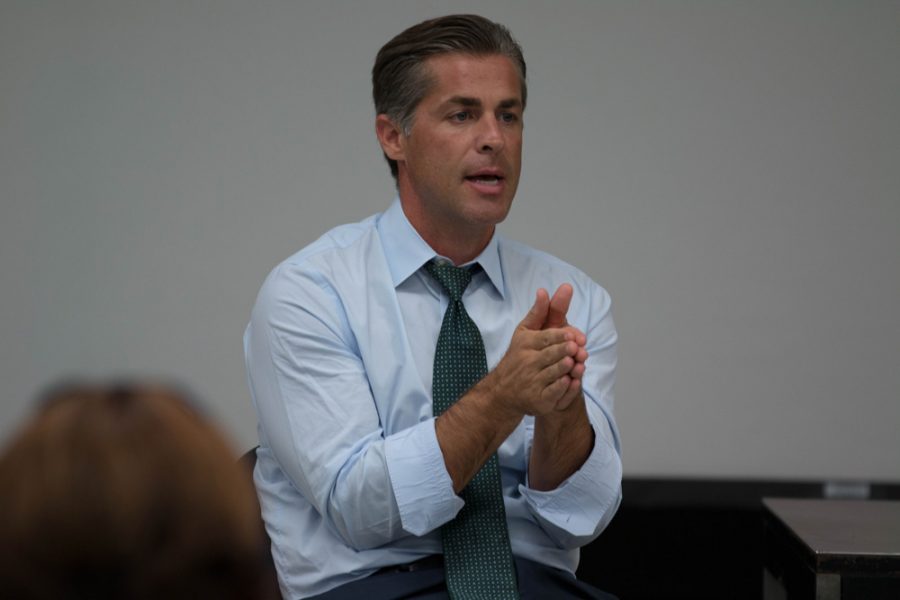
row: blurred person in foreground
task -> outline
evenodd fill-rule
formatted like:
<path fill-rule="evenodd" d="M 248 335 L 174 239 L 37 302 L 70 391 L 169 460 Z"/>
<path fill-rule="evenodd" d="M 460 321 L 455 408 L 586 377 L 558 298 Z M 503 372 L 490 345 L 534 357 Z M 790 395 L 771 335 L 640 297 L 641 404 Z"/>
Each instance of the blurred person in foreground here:
<path fill-rule="evenodd" d="M 192 408 L 188 398 L 172 388 L 126 384 L 106 386 L 81 384 L 60 387 L 46 396 L 39 409 L 0 456 L 0 596 L 19 599 L 174 599 L 189 598 L 254 599 L 265 597 L 263 540 L 258 506 L 248 474 L 237 464 L 227 441 L 212 424 Z"/>

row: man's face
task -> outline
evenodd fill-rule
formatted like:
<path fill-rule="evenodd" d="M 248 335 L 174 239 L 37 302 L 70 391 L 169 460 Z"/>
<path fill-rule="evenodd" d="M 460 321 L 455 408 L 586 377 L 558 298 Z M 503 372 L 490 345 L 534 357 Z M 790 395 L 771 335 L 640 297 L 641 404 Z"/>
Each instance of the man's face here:
<path fill-rule="evenodd" d="M 398 162 L 400 190 L 408 216 L 420 233 L 436 232 L 440 235 L 481 236 L 487 242 L 495 225 L 506 218 L 517 188 L 521 165 L 523 110 L 519 75 L 510 59 L 500 55 L 478 57 L 461 54 L 446 54 L 427 59 L 433 86 L 417 107 L 409 137 L 401 134 L 402 156 Z"/>

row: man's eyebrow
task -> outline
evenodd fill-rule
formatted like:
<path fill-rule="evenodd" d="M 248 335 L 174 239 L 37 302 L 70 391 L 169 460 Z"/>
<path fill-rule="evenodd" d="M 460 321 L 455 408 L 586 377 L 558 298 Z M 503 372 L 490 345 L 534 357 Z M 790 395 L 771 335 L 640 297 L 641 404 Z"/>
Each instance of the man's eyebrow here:
<path fill-rule="evenodd" d="M 447 100 L 446 104 L 454 104 L 463 106 L 468 107 L 481 107 L 482 105 L 481 101 L 475 98 L 459 96 L 454 96 Z"/>
<path fill-rule="evenodd" d="M 455 96 L 448 99 L 445 104 L 452 105 L 459 105 L 465 107 L 472 107 L 479 108 L 483 105 L 480 99 L 461 96 Z M 512 108 L 517 108 L 522 106 L 522 102 L 517 98 L 511 98 L 501 101 L 499 104 L 499 108 L 505 109 Z"/>

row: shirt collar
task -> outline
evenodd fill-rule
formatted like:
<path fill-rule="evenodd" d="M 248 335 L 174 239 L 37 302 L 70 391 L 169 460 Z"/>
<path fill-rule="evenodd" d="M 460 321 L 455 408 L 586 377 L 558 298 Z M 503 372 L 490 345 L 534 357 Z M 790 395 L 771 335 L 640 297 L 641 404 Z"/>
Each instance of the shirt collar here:
<path fill-rule="evenodd" d="M 439 255 L 424 241 L 405 216 L 400 203 L 399 198 L 395 198 L 391 205 L 381 216 L 377 224 L 378 231 L 392 278 L 393 286 L 397 287 L 407 279 L 427 262 Z M 501 296 L 505 295 L 499 251 L 499 235 L 495 232 L 486 248 L 470 264 L 478 263 Z"/>

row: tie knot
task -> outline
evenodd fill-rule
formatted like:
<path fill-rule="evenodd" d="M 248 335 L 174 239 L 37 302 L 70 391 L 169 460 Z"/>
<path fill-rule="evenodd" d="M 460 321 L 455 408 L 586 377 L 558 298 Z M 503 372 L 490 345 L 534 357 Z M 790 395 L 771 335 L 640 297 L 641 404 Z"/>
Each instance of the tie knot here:
<path fill-rule="evenodd" d="M 447 262 L 443 261 L 432 260 L 424 266 L 433 278 L 438 281 L 448 294 L 451 300 L 456 301 L 460 300 L 464 291 L 470 282 L 472 277 L 472 272 L 470 268 L 466 267 L 457 267 Z"/>

